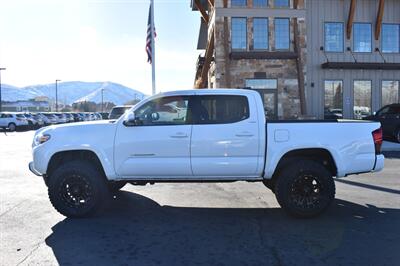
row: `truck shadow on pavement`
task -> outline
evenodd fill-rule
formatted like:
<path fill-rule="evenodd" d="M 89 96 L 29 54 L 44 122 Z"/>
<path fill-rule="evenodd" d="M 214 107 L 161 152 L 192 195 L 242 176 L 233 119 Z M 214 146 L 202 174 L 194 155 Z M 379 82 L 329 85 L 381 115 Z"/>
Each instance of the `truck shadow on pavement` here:
<path fill-rule="evenodd" d="M 289 217 L 279 208 L 207 208 L 160 206 L 154 201 L 138 194 L 121 191 L 113 201 L 110 207 L 99 216 L 88 219 L 65 219 L 54 226 L 52 234 L 46 238 L 46 244 L 51 247 L 57 260 L 60 265 L 235 265 L 309 265 L 317 264 L 332 265 L 395 265 L 400 259 L 400 209 L 381 209 L 371 205 L 364 206 L 337 199 L 326 213 L 319 217 L 311 219 L 297 219 Z"/>

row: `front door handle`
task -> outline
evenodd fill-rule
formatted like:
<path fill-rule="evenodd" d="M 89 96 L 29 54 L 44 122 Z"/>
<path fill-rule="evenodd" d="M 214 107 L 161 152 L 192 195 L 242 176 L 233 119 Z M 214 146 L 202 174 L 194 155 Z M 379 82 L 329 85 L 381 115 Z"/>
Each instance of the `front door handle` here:
<path fill-rule="evenodd" d="M 255 135 L 250 132 L 242 132 L 240 133 L 234 134 L 238 137 L 251 137 Z"/>
<path fill-rule="evenodd" d="M 187 134 L 182 132 L 179 132 L 175 134 L 170 136 L 172 138 L 186 138 L 189 136 Z"/>

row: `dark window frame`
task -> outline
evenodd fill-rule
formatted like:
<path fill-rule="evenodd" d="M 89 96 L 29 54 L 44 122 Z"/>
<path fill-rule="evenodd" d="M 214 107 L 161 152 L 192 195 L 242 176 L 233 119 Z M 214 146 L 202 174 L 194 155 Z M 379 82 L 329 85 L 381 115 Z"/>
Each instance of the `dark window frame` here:
<path fill-rule="evenodd" d="M 274 2 L 274 8 L 290 8 L 291 1 L 289 0 L 287 0 L 287 5 L 276 5 L 277 0 L 273 0 Z"/>
<path fill-rule="evenodd" d="M 248 1 L 246 0 L 244 0 L 244 4 L 243 5 L 239 4 L 239 5 L 234 4 L 234 0 L 231 0 L 231 7 L 247 7 L 248 5 Z"/>
<path fill-rule="evenodd" d="M 290 51 L 291 47 L 291 31 L 290 33 L 291 26 L 291 22 L 290 18 L 286 17 L 275 17 L 274 20 L 274 50 L 277 51 Z M 288 48 L 277 48 L 276 27 L 276 21 L 279 20 L 284 20 L 288 21 Z"/>
<path fill-rule="evenodd" d="M 264 5 L 255 5 L 255 0 L 253 0 L 253 8 L 265 8 L 269 6 L 269 0 L 265 0 L 266 4 Z"/>
<path fill-rule="evenodd" d="M 381 50 L 383 54 L 399 54 L 400 52 L 400 23 L 382 23 L 381 30 L 381 34 L 380 39 L 381 37 L 380 44 Z M 385 52 L 383 49 L 383 29 L 384 25 L 394 25 L 398 27 L 399 37 L 397 41 L 398 41 L 398 45 L 399 47 L 398 51 L 394 52 Z"/>
<path fill-rule="evenodd" d="M 381 108 L 387 105 L 383 105 L 383 84 L 386 80 L 386 82 L 390 82 L 394 81 L 398 83 L 398 103 L 400 103 L 400 79 L 381 79 L 380 82 L 380 103 L 379 103 L 381 107 Z"/>
<path fill-rule="evenodd" d="M 372 53 L 373 51 L 373 46 L 374 42 L 373 37 L 373 28 L 372 23 L 366 22 L 355 22 L 353 23 L 352 34 L 352 43 L 353 49 L 351 50 L 355 53 L 358 53 L 363 54 Z M 370 45 L 371 43 L 370 51 L 362 52 L 364 51 L 355 51 L 355 36 L 356 32 L 355 29 L 355 25 L 356 25 L 359 24 L 370 25 L 371 32 L 370 37 Z"/>
<path fill-rule="evenodd" d="M 371 107 L 370 114 L 373 114 L 372 108 L 373 106 L 373 80 L 371 79 L 353 79 L 352 86 L 352 99 L 353 97 L 352 103 L 353 107 L 352 109 L 352 113 L 353 119 L 357 119 L 354 116 L 354 103 L 355 99 L 354 94 L 355 82 L 360 81 L 369 81 L 371 86 L 370 87 L 370 105 Z"/>
<path fill-rule="evenodd" d="M 204 94 L 206 95 L 195 95 L 191 96 L 190 101 L 189 108 L 190 112 L 193 116 L 191 120 L 192 125 L 216 125 L 233 124 L 242 122 L 246 120 L 250 119 L 251 114 L 249 100 L 247 96 L 245 95 L 224 94 L 214 94 L 210 95 Z M 199 101 L 197 100 L 203 97 L 203 98 L 222 97 L 229 97 L 240 98 L 244 98 L 246 102 L 247 114 L 245 118 L 239 120 L 231 121 L 223 121 L 225 122 L 216 121 L 198 122 L 196 116 L 196 112 L 193 111 L 193 106 L 194 102 Z"/>
<path fill-rule="evenodd" d="M 324 79 L 323 82 L 323 110 L 325 113 L 325 94 L 326 96 L 325 89 L 325 83 L 328 82 L 336 82 L 340 81 L 342 85 L 342 100 L 341 98 L 342 106 L 342 115 L 344 118 L 344 110 L 345 106 L 344 101 L 344 79 Z M 324 115 L 325 117 L 325 114 Z"/>
<path fill-rule="evenodd" d="M 157 100 L 172 98 L 178 98 L 180 97 L 188 101 L 188 103 L 185 123 L 162 123 L 156 124 L 158 123 L 152 124 L 144 124 L 136 125 L 134 126 L 144 127 L 151 126 L 149 127 L 160 126 L 180 126 L 191 125 L 192 123 L 192 118 L 190 108 L 191 95 L 172 95 L 170 96 L 166 96 L 154 99 L 145 103 L 138 108 L 138 109 L 134 111 L 136 118 L 136 112 L 147 105 Z"/>
<path fill-rule="evenodd" d="M 256 17 L 258 18 L 253 18 L 252 24 L 253 34 L 253 50 L 256 51 L 269 51 L 270 46 L 269 43 L 270 38 L 269 37 L 269 18 L 267 17 Z M 266 20 L 266 45 L 268 45 L 264 48 L 256 48 L 255 45 L 255 23 L 253 23 L 257 20 Z"/>
<path fill-rule="evenodd" d="M 248 31 L 247 27 L 248 19 L 247 17 L 231 17 L 231 28 L 230 32 L 231 44 L 230 44 L 232 52 L 233 51 L 247 51 L 248 49 Z M 233 23 L 234 19 L 244 19 L 245 21 L 245 48 L 234 48 L 233 45 Z"/>
<path fill-rule="evenodd" d="M 324 51 L 328 53 L 343 53 L 344 51 L 345 41 L 345 37 L 344 22 L 343 22 L 326 21 L 325 20 L 323 29 L 324 33 L 323 35 L 324 41 Z M 342 28 L 342 47 L 341 51 L 329 51 L 328 52 L 327 47 L 326 36 L 327 38 L 326 29 L 326 25 L 328 24 L 341 24 Z"/>

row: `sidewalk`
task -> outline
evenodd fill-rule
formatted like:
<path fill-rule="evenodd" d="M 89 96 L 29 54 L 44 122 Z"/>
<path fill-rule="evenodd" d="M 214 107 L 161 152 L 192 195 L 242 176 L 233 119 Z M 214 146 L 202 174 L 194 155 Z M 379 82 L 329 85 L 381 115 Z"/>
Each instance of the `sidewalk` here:
<path fill-rule="evenodd" d="M 400 143 L 391 142 L 387 141 L 383 141 L 382 150 L 383 151 L 385 152 L 390 151 L 400 152 Z"/>

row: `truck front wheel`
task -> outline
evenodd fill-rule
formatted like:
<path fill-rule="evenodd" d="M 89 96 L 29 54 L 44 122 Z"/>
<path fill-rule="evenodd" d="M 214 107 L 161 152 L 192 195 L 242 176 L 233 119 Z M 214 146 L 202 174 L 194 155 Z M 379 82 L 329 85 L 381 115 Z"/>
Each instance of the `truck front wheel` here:
<path fill-rule="evenodd" d="M 331 173 L 322 165 L 311 160 L 298 160 L 281 171 L 275 183 L 275 193 L 277 200 L 281 207 L 291 215 L 304 218 L 316 216 L 326 210 L 333 201 L 335 194 L 335 185 Z"/>
<path fill-rule="evenodd" d="M 72 218 L 77 218 L 86 217 L 96 213 L 104 206 L 105 200 L 108 200 L 109 193 L 106 179 L 98 170 L 88 162 L 76 161 L 72 161 L 63 164 L 53 172 L 49 178 L 48 191 L 49 199 L 56 210 L 64 216 Z"/>

